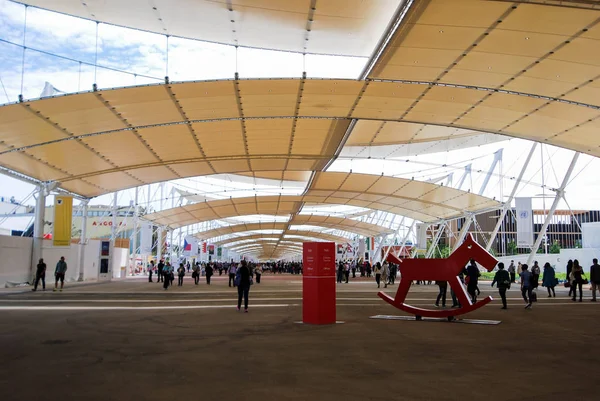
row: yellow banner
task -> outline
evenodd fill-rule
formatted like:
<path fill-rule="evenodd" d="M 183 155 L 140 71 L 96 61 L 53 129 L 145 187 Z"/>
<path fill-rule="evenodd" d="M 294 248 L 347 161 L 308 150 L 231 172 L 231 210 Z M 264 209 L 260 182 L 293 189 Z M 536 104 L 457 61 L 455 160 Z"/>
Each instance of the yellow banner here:
<path fill-rule="evenodd" d="M 53 246 L 70 246 L 71 242 L 72 220 L 72 216 L 73 198 L 68 196 L 60 196 L 56 195 L 54 203 L 54 211 L 53 234 Z"/>

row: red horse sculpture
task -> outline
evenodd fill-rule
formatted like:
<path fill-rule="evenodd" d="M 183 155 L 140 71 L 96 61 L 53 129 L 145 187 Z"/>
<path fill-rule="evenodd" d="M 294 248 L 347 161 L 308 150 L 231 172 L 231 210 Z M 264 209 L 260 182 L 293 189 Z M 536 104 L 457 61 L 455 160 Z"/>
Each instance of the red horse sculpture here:
<path fill-rule="evenodd" d="M 393 306 L 408 313 L 415 315 L 419 319 L 423 317 L 446 318 L 452 320 L 454 316 L 468 313 L 484 306 L 494 299 L 489 296 L 473 304 L 458 276 L 472 258 L 488 271 L 492 271 L 498 261 L 474 240 L 470 233 L 460 247 L 445 259 L 407 259 L 401 260 L 390 254 L 386 257 L 388 262 L 398 264 L 401 274 L 401 278 L 395 299 L 380 291 L 377 295 Z M 433 310 L 414 307 L 404 302 L 413 280 L 442 281 L 448 282 L 461 304 L 461 308 L 453 309 Z"/>

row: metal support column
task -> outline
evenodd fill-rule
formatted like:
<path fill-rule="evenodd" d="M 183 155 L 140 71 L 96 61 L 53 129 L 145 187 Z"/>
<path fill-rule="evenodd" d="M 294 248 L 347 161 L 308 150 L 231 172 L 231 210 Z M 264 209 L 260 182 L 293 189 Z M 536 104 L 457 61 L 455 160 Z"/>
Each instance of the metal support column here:
<path fill-rule="evenodd" d="M 440 227 L 433 239 L 429 250 L 427 251 L 426 258 L 430 258 L 434 255 L 435 251 L 435 247 L 436 248 L 443 233 L 445 231 L 446 221 L 442 221 L 440 224 Z"/>
<path fill-rule="evenodd" d="M 453 248 L 452 251 L 453 252 L 460 246 L 466 237 L 468 233 L 469 229 L 473 222 L 474 215 L 473 214 L 469 214 L 466 218 L 463 226 L 460 231 Z"/>
<path fill-rule="evenodd" d="M 132 233 L 130 237 L 132 246 L 131 251 L 130 261 L 131 271 L 135 272 L 136 265 L 137 261 L 138 238 L 139 220 L 138 206 L 139 196 L 139 187 L 135 187 L 135 191 L 133 219 L 133 228 Z M 144 262 L 142 260 L 142 271 L 146 267 Z"/>
<path fill-rule="evenodd" d="M 516 181 L 509 197 L 506 201 L 503 207 L 495 227 L 490 237 L 490 239 L 485 249 L 488 251 L 490 250 L 507 213 L 511 206 L 512 201 L 517 191 L 521 181 L 528 166 L 531 160 L 535 150 L 537 146 L 537 142 L 534 142 L 527 157 L 520 173 Z"/>
<path fill-rule="evenodd" d="M 112 276 L 110 279 L 114 278 L 116 273 L 114 264 L 115 256 L 114 258 L 116 234 L 117 230 L 116 226 L 117 222 L 117 205 L 118 191 L 113 193 L 113 200 L 111 210 L 112 219 L 111 222 L 110 250 L 109 255 L 110 253 L 109 264 L 109 272 L 111 272 Z M 120 266 L 115 267 L 120 269 Z M 121 277 L 120 272 L 119 273 L 119 277 Z"/>
<path fill-rule="evenodd" d="M 530 254 L 527 260 L 527 264 L 530 265 L 534 258 L 546 232 L 549 225 L 561 199 L 564 197 L 564 192 L 573 171 L 578 160 L 580 153 L 576 152 L 566 172 L 561 185 L 556 191 L 556 195 L 554 199 L 553 203 L 546 217 L 545 221 L 540 230 Z"/>
<path fill-rule="evenodd" d="M 82 214 L 81 231 L 79 245 L 79 256 L 78 277 L 77 281 L 84 281 L 84 271 L 85 255 L 87 244 L 87 222 L 88 206 L 89 200 L 82 200 Z"/>
<path fill-rule="evenodd" d="M 38 191 L 35 210 L 33 239 L 31 264 L 30 275 L 31 282 L 33 282 L 39 259 L 42 258 L 42 248 L 44 231 L 45 217 L 46 189 L 45 185 L 38 185 Z"/>

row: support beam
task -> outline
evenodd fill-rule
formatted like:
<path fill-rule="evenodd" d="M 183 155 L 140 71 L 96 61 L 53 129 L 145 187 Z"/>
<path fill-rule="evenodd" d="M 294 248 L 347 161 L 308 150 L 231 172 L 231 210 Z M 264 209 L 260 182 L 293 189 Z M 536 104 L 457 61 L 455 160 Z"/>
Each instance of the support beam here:
<path fill-rule="evenodd" d="M 45 185 L 38 185 L 37 197 L 35 210 L 34 225 L 32 252 L 30 275 L 29 277 L 33 280 L 39 259 L 42 258 L 42 248 L 44 231 L 46 198 L 47 194 Z"/>
<path fill-rule="evenodd" d="M 429 250 L 428 251 L 426 255 L 426 258 L 430 258 L 434 255 L 435 249 L 436 248 L 443 233 L 445 231 L 446 221 L 442 221 L 441 223 L 440 221 L 440 227 L 433 239 Z"/>
<path fill-rule="evenodd" d="M 84 272 L 85 254 L 87 246 L 87 220 L 88 208 L 89 200 L 83 200 L 82 203 L 81 231 L 79 245 L 79 257 L 78 276 L 77 281 L 84 281 Z"/>
<path fill-rule="evenodd" d="M 520 184 L 534 153 L 537 146 L 537 142 L 534 142 L 516 181 L 511 192 L 502 209 L 499 217 L 495 227 L 490 237 L 490 239 L 486 247 L 486 251 L 490 250 L 497 235 L 501 227 L 505 217 L 508 211 L 511 207 L 512 202 Z"/>
<path fill-rule="evenodd" d="M 565 189 L 571 176 L 579 157 L 580 153 L 576 152 L 566 172 L 560 187 L 556 191 L 556 195 L 554 199 L 553 203 L 547 215 L 544 223 L 540 231 L 527 260 L 527 264 L 530 265 L 533 260 L 542 241 L 547 231 L 549 225 L 561 199 L 564 197 Z"/>
<path fill-rule="evenodd" d="M 138 245 L 137 238 L 138 240 L 139 217 L 138 207 L 139 195 L 139 187 L 136 187 L 135 190 L 134 206 L 133 208 L 134 212 L 133 221 L 133 228 L 132 233 L 130 237 L 131 245 L 132 243 L 130 264 L 131 271 L 135 271 L 137 258 L 137 253 Z M 146 266 L 143 260 L 142 262 L 142 271 Z"/>
<path fill-rule="evenodd" d="M 473 222 L 474 216 L 475 215 L 471 214 L 466 217 L 465 222 L 459 233 L 459 235 L 453 247 L 452 252 L 454 252 L 462 243 L 466 237 L 468 233 L 469 229 Z"/>
<path fill-rule="evenodd" d="M 112 219 L 110 243 L 110 249 L 109 256 L 110 254 L 109 263 L 109 271 L 112 275 L 111 279 L 115 277 L 114 255 L 115 249 L 115 243 L 116 235 L 117 227 L 116 229 L 117 219 L 116 221 L 117 215 L 117 207 L 118 191 L 113 193 L 113 198 L 112 207 L 111 209 Z M 120 271 L 119 276 L 120 278 Z"/>

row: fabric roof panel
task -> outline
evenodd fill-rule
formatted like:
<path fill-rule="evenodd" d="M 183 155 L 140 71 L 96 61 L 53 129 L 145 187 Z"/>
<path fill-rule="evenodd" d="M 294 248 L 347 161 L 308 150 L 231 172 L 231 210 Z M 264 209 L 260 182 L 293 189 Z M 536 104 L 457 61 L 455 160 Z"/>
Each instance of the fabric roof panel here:
<path fill-rule="evenodd" d="M 69 175 L 65 172 L 59 170 L 41 162 L 22 152 L 12 152 L 8 153 L 0 154 L 0 164 L 5 167 L 29 176 L 38 178 L 40 180 L 44 181 L 61 180 Z"/>
<path fill-rule="evenodd" d="M 82 174 L 114 168 L 113 166 L 75 140 L 65 141 L 66 142 L 53 143 L 40 147 L 28 148 L 27 153 L 39 160 L 43 160 L 53 166 L 60 166 L 60 169 L 74 175 Z"/>
<path fill-rule="evenodd" d="M 19 148 L 19 147 L 63 139 L 69 136 L 58 128 L 36 115 L 35 111 L 30 110 L 26 104 L 13 104 L 0 107 L 0 141 L 9 146 Z"/>
<path fill-rule="evenodd" d="M 304 84 L 300 106 L 298 113 L 299 116 L 347 116 L 349 113 L 361 89 L 364 84 L 360 81 L 342 80 L 307 80 Z"/>
<path fill-rule="evenodd" d="M 82 180 L 72 180 L 62 183 L 61 186 L 62 188 L 73 193 L 80 194 L 84 193 L 92 195 L 90 196 L 94 196 L 97 194 L 102 194 L 103 190 Z"/>
<path fill-rule="evenodd" d="M 229 80 L 223 81 L 205 81 L 175 84 L 171 85 L 172 90 L 180 105 L 190 120 L 216 119 L 223 118 L 236 118 L 240 117 L 237 101 L 237 97 L 233 81 Z"/>
<path fill-rule="evenodd" d="M 121 116 L 131 124 L 135 126 L 156 124 L 173 122 L 182 120 L 181 115 L 172 99 L 170 97 L 164 85 L 150 85 L 152 86 L 133 87 L 116 90 L 109 90 L 100 92 L 101 97 L 105 101 L 107 106 L 114 108 Z"/>
<path fill-rule="evenodd" d="M 140 181 L 132 177 L 124 172 L 113 172 L 105 174 L 94 176 L 86 177 L 85 180 L 91 184 L 104 188 L 108 192 L 113 192 L 124 188 L 128 188 L 136 186 L 141 184 Z"/>
<path fill-rule="evenodd" d="M 559 97 L 578 85 L 572 83 L 556 81 L 550 81 L 546 79 L 535 78 L 523 76 L 519 76 L 505 86 L 505 89 L 520 92 L 537 94 L 550 97 Z"/>
<path fill-rule="evenodd" d="M 119 166 L 136 165 L 141 165 L 156 162 L 156 158 L 136 136 L 132 131 L 124 131 L 114 133 L 87 137 L 80 139 L 97 152 L 112 162 Z"/>
<path fill-rule="evenodd" d="M 213 173 L 213 171 L 208 163 L 204 162 L 189 162 L 191 163 L 172 164 L 168 166 L 182 177 L 191 177 L 195 176 L 208 175 Z"/>
<path fill-rule="evenodd" d="M 231 173 L 248 171 L 249 167 L 248 160 L 246 159 L 233 159 L 231 160 L 222 160 L 224 161 L 217 160 L 211 161 L 211 165 L 213 166 L 216 173 Z"/>
<path fill-rule="evenodd" d="M 552 35 L 557 35 L 570 36 L 576 34 L 584 27 L 595 21 L 599 14 L 587 10 L 574 8 L 552 7 L 544 7 L 542 13 L 540 5 L 530 4 L 520 4 L 514 11 L 503 20 L 502 29 L 516 31 L 521 30 L 525 27 L 532 31 Z"/>
<path fill-rule="evenodd" d="M 163 160 L 173 160 L 197 158 L 203 157 L 202 156 L 197 146 L 193 135 L 188 126 L 189 125 L 173 125 L 169 127 L 156 127 L 140 129 L 138 131 L 139 134 L 158 155 Z"/>
<path fill-rule="evenodd" d="M 250 160 L 251 167 L 253 171 L 281 171 L 285 170 L 287 163 L 288 159 L 268 159 L 256 158 Z"/>
<path fill-rule="evenodd" d="M 478 52 L 501 54 L 540 58 L 552 50 L 565 41 L 568 37 L 557 35 L 548 35 L 539 33 L 525 29 L 521 29 L 517 31 L 505 30 L 503 25 L 501 28 L 493 30 L 477 47 Z"/>
<path fill-rule="evenodd" d="M 98 99 L 94 93 L 81 93 L 73 95 L 47 99 L 42 99 L 34 103 L 29 103 L 32 109 L 44 116 L 50 118 L 51 123 L 57 123 L 60 128 L 64 128 L 70 133 L 76 135 L 114 130 L 127 127 L 126 125 Z"/>
<path fill-rule="evenodd" d="M 130 170 L 126 171 L 135 177 L 146 183 L 150 183 L 161 182 L 181 178 L 166 167 L 160 166 L 155 167 L 148 167 Z"/>
<path fill-rule="evenodd" d="M 197 138 L 202 147 L 204 152 L 208 158 L 228 156 L 241 156 L 246 154 L 242 128 L 240 121 L 233 120 L 231 121 L 219 121 L 198 123 L 192 124 L 194 130 Z"/>
<path fill-rule="evenodd" d="M 420 16 L 418 23 L 428 25 L 443 25 L 463 27 L 468 27 L 487 28 L 499 19 L 500 16 L 510 8 L 510 4 L 499 2 L 490 2 L 483 7 L 480 0 L 430 0 L 429 5 Z"/>

